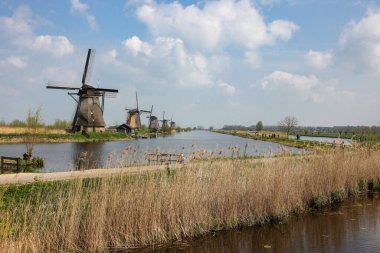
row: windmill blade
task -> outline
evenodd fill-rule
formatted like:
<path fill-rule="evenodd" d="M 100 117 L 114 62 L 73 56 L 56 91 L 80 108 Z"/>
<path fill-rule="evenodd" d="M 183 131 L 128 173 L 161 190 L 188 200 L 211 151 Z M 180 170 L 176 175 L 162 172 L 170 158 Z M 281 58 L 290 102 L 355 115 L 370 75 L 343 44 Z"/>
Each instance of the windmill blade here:
<path fill-rule="evenodd" d="M 114 89 L 100 88 L 95 88 L 94 90 L 96 91 L 108 93 L 118 93 L 118 89 Z"/>
<path fill-rule="evenodd" d="M 95 50 L 93 49 L 88 49 L 88 53 L 87 55 L 85 67 L 82 79 L 82 84 L 89 84 L 91 79 L 92 71 L 93 67 L 93 63 L 95 55 Z"/>
<path fill-rule="evenodd" d="M 102 88 L 94 88 L 95 91 L 104 92 L 114 93 L 118 93 L 118 89 L 114 89 Z"/>
<path fill-rule="evenodd" d="M 75 90 L 79 90 L 81 85 L 79 84 L 68 83 L 52 81 L 49 81 L 47 86 L 46 87 L 46 88 L 53 89 L 58 89 Z"/>
<path fill-rule="evenodd" d="M 138 101 L 137 90 L 136 92 L 136 100 L 137 110 L 138 112 Z"/>

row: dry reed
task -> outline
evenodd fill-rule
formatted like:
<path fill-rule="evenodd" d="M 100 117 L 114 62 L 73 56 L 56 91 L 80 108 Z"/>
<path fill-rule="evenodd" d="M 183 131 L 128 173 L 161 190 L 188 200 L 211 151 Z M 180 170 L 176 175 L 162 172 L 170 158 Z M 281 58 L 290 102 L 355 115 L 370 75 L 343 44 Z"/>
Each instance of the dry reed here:
<path fill-rule="evenodd" d="M 0 251 L 9 252 L 106 251 L 149 246 L 200 235 L 211 231 L 270 222 L 273 218 L 286 216 L 297 210 L 303 210 L 321 197 L 331 198 L 331 192 L 345 194 L 356 191 L 363 182 L 380 182 L 380 151 L 360 149 L 347 152 L 339 151 L 308 156 L 256 159 L 236 159 L 186 164 L 181 169 L 140 175 L 130 177 L 120 176 L 98 179 L 80 179 L 65 183 L 57 182 L 38 187 L 21 201 L 9 201 L 0 208 Z"/>
<path fill-rule="evenodd" d="M 12 127 L 0 126 L 0 134 L 24 134 L 29 131 L 27 127 Z M 51 129 L 45 128 L 41 127 L 43 128 L 37 128 L 35 132 L 35 133 L 40 134 L 64 134 L 67 132 L 63 129 Z"/>

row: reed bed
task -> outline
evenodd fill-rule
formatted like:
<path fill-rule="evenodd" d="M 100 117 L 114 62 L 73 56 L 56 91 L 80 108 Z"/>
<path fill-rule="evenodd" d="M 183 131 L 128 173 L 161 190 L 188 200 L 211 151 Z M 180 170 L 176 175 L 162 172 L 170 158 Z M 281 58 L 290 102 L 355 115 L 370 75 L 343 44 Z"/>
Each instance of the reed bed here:
<path fill-rule="evenodd" d="M 0 134 L 24 134 L 30 132 L 30 129 L 26 127 L 14 127 L 0 126 Z M 66 133 L 64 129 L 50 129 L 42 127 L 34 130 L 35 133 L 38 134 L 64 134 Z"/>
<path fill-rule="evenodd" d="M 78 251 L 91 252 L 129 250 L 141 247 L 148 247 L 186 238 L 199 236 L 212 231 L 266 223 L 290 215 L 295 212 L 301 212 L 311 207 L 319 207 L 342 199 L 349 194 L 354 194 L 369 187 L 378 188 L 380 184 L 380 150 L 356 149 L 348 151 L 339 150 L 304 156 L 255 159 L 234 159 L 184 164 L 181 168 L 174 170 L 169 167 L 163 172 L 148 173 L 132 176 L 117 176 L 93 179 L 80 179 L 72 181 L 43 183 L 42 182 L 21 186 L 11 186 L 0 190 L 0 252 L 68 252 Z"/>

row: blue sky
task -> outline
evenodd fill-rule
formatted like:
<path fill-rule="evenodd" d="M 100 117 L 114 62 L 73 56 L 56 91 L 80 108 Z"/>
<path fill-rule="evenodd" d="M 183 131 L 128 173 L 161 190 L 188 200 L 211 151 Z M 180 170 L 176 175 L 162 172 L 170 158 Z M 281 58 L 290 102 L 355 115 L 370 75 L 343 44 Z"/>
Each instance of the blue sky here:
<path fill-rule="evenodd" d="M 138 90 L 140 106 L 148 109 L 154 103 L 154 113 L 161 116 L 163 111 L 181 126 L 195 126 L 199 125 L 220 127 L 226 124 L 252 125 L 261 120 L 266 125 L 275 125 L 282 118 L 288 115 L 296 116 L 300 125 L 311 126 L 356 125 L 380 125 L 377 110 L 380 106 L 380 5 L 379 1 L 329 0 L 322 1 L 306 0 L 265 0 L 165 1 L 153 0 L 103 1 L 99 0 L 35 1 L 1 0 L 0 8 L 0 119 L 7 121 L 25 118 L 28 110 L 42 106 L 44 122 L 51 123 L 57 118 L 70 120 L 73 116 L 74 102 L 64 91 L 45 89 L 47 81 L 57 81 L 80 85 L 87 49 L 95 47 L 96 51 L 92 80 L 94 86 L 120 89 L 117 97 L 106 100 L 105 118 L 108 125 L 124 123 L 126 115 L 125 108 L 134 106 L 134 93 Z"/>

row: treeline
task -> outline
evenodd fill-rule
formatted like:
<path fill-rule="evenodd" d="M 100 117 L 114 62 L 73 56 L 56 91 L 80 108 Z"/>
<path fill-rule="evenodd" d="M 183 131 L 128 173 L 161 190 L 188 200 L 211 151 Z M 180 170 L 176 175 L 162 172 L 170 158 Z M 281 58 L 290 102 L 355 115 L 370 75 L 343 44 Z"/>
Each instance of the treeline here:
<path fill-rule="evenodd" d="M 42 128 L 42 127 L 54 129 L 66 129 L 71 128 L 71 121 L 68 120 L 56 119 L 54 123 L 52 124 L 45 124 L 44 122 L 40 121 L 36 121 L 32 118 L 28 117 L 25 121 L 16 119 L 8 123 L 3 120 L 0 121 L 0 126 L 5 127 L 28 127 L 32 125 L 36 127 L 38 127 Z"/>

